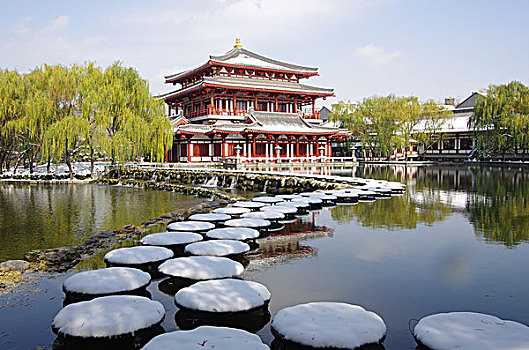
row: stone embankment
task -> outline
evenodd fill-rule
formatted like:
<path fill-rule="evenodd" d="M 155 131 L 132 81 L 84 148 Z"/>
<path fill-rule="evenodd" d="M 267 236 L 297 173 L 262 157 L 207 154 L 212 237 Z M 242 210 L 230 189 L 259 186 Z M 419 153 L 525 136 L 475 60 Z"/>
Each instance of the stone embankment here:
<path fill-rule="evenodd" d="M 235 189 L 256 192 L 265 192 L 271 194 L 288 194 L 340 188 L 343 184 L 317 179 L 306 178 L 292 174 L 279 175 L 274 173 L 268 174 L 249 172 L 190 169 L 166 169 L 144 168 L 125 168 L 111 170 L 107 176 L 98 181 L 103 183 L 128 185 L 154 189 L 169 190 L 186 194 L 199 195 L 205 191 L 211 191 L 211 188 L 196 186 L 204 186 Z M 220 190 L 213 192 L 212 196 L 226 199 L 234 197 L 230 194 Z"/>

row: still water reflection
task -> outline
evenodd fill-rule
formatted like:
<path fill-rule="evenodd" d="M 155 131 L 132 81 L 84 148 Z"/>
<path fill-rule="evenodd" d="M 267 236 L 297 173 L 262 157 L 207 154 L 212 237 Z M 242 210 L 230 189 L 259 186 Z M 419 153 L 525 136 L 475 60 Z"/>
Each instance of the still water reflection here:
<path fill-rule="evenodd" d="M 126 224 L 139 224 L 143 221 L 157 217 L 165 212 L 199 203 L 199 198 L 161 191 L 145 191 L 133 188 L 87 184 L 75 185 L 58 184 L 54 185 L 44 184 L 33 185 L 18 183 L 0 183 L 0 243 L 0 261 L 22 258 L 24 254 L 33 249 L 41 249 L 80 244 L 87 238 L 104 230 L 115 230 Z"/>
<path fill-rule="evenodd" d="M 446 168 L 365 167 L 341 170 L 341 174 L 407 182 L 408 189 L 403 196 L 352 205 L 341 205 L 312 212 L 293 225 L 288 225 L 285 231 L 261 242 L 261 248 L 249 256 L 250 264 L 242 277 L 265 284 L 272 294 L 270 310 L 272 316 L 282 308 L 311 301 L 338 301 L 358 304 L 381 315 L 389 328 L 384 349 L 416 349 L 416 344 L 409 330 L 416 320 L 432 313 L 452 311 L 476 311 L 529 324 L 529 282 L 527 270 L 529 264 L 528 189 L 528 173 L 522 169 L 454 167 Z M 0 326 L 0 334 L 8 334 L 0 340 L 0 348 L 8 348 L 7 341 L 19 349 L 51 344 L 55 338 L 49 327 L 51 320 L 61 306 L 63 296 L 59 286 L 65 276 L 44 280 L 40 284 L 42 290 L 27 307 L 0 308 L 0 319 L 11 321 Z M 149 288 L 153 298 L 162 302 L 167 311 L 163 326 L 166 331 L 177 329 L 177 310 L 172 297 L 159 291 L 157 279 Z M 271 344 L 273 340 L 269 323 L 256 332 L 266 343 Z M 85 269 L 102 267 L 102 254 L 80 266 Z M 27 337 L 27 326 L 37 329 L 35 338 Z"/>

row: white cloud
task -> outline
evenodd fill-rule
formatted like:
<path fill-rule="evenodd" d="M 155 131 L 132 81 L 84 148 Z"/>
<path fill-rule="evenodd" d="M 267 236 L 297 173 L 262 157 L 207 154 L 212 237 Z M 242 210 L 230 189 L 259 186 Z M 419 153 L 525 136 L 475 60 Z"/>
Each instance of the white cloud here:
<path fill-rule="evenodd" d="M 367 45 L 356 48 L 353 54 L 356 57 L 364 60 L 371 64 L 378 65 L 386 65 L 393 62 L 401 56 L 401 52 L 397 51 L 387 52 L 382 48 L 373 44 L 367 44 Z"/>

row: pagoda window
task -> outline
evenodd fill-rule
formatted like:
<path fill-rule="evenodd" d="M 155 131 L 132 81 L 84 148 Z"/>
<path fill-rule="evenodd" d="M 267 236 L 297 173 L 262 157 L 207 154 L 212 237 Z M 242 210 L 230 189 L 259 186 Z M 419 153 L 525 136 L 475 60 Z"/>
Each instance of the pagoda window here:
<path fill-rule="evenodd" d="M 287 104 L 285 103 L 278 103 L 278 112 L 287 112 Z"/>

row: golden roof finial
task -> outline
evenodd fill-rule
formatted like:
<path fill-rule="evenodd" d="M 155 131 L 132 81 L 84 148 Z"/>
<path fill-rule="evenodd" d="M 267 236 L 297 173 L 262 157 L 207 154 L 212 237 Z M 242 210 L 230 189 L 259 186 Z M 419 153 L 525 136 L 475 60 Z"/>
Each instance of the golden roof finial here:
<path fill-rule="evenodd" d="M 236 38 L 236 41 L 234 47 L 237 48 L 242 48 L 242 46 L 240 42 L 240 38 Z"/>

